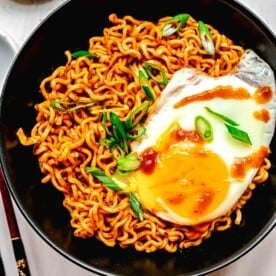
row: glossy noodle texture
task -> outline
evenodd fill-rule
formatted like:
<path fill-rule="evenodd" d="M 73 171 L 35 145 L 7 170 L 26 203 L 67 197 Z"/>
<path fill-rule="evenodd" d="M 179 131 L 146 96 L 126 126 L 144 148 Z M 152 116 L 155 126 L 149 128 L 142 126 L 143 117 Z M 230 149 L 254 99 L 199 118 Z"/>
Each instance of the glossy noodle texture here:
<path fill-rule="evenodd" d="M 87 172 L 87 167 L 99 167 L 109 176 L 113 174 L 117 165 L 117 159 L 121 154 L 118 149 L 110 150 L 110 148 L 100 143 L 100 139 L 107 137 L 106 129 L 102 123 L 103 114 L 116 113 L 121 120 L 125 119 L 131 110 L 141 105 L 145 100 L 145 94 L 133 72 L 145 61 L 149 61 L 164 69 L 169 81 L 176 71 L 184 67 L 196 68 L 212 76 L 221 76 L 227 74 L 236 66 L 244 52 L 243 48 L 235 44 L 228 38 L 209 25 L 216 49 L 216 56 L 206 55 L 199 38 L 197 21 L 190 16 L 185 26 L 176 34 L 166 37 L 162 37 L 162 26 L 170 17 L 161 18 L 157 23 L 135 19 L 129 15 L 119 19 L 115 14 L 110 14 L 109 19 L 113 26 L 103 29 L 103 36 L 91 37 L 89 41 L 89 52 L 96 54 L 96 59 L 83 56 L 74 58 L 69 50 L 65 52 L 68 63 L 57 68 L 41 82 L 40 89 L 45 101 L 34 105 L 37 112 L 37 121 L 30 134 L 25 134 L 21 128 L 17 134 L 22 144 L 26 146 L 33 145 L 33 153 L 37 156 L 43 176 L 42 183 L 50 183 L 64 195 L 63 205 L 70 212 L 72 228 L 76 237 L 85 238 L 95 237 L 108 246 L 118 245 L 123 248 L 131 246 L 139 251 L 152 252 L 159 250 L 171 252 L 198 245 L 215 231 L 226 230 L 234 224 L 240 224 L 242 220 L 242 208 L 250 197 L 257 184 L 267 180 L 270 163 L 267 158 L 264 164 L 259 170 L 253 181 L 233 209 L 228 214 L 213 221 L 192 227 L 182 226 L 163 221 L 147 211 L 144 211 L 144 220 L 141 222 L 130 207 L 129 198 L 125 193 L 111 190 Z M 93 102 L 91 106 L 70 112 L 62 112 L 50 106 L 50 102 L 56 100 L 67 102 L 80 102 L 84 105 Z M 155 98 L 158 98 L 165 85 L 150 80 Z M 148 114 L 154 111 L 155 105 L 153 100 Z"/>

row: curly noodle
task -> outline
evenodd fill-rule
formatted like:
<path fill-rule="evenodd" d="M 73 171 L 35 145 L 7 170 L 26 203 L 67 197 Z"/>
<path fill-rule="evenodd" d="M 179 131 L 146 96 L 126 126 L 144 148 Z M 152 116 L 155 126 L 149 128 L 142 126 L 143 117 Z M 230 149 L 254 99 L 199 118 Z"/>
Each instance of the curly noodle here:
<path fill-rule="evenodd" d="M 89 41 L 89 52 L 96 55 L 95 60 L 85 56 L 74 58 L 69 50 L 65 52 L 67 59 L 66 64 L 55 69 L 53 73 L 41 81 L 40 90 L 45 100 L 35 105 L 37 112 L 36 122 L 28 138 L 20 128 L 16 134 L 23 145 L 33 145 L 33 153 L 37 156 L 43 176 L 42 183 L 50 183 L 64 195 L 63 205 L 70 213 L 74 236 L 84 238 L 95 237 L 108 246 L 118 245 L 123 248 L 132 246 L 139 251 L 152 252 L 159 250 L 171 252 L 198 245 L 215 231 L 222 231 L 242 222 L 242 208 L 251 196 L 255 186 L 267 180 L 270 164 L 267 158 L 254 179 L 233 209 L 224 216 L 210 222 L 191 227 L 177 225 L 164 221 L 145 210 L 144 220 L 140 221 L 130 208 L 129 199 L 124 193 L 112 191 L 95 179 L 87 170 L 87 166 L 100 167 L 108 176 L 113 173 L 117 165 L 116 157 L 121 154 L 117 149 L 113 152 L 98 141 L 107 137 L 106 129 L 101 123 L 102 112 L 115 112 L 123 121 L 131 111 L 145 101 L 145 95 L 133 73 L 142 63 L 149 60 L 163 68 L 169 81 L 176 71 L 184 67 L 195 68 L 215 77 L 227 74 L 236 66 L 244 52 L 243 48 L 234 44 L 231 40 L 208 24 L 215 46 L 216 56 L 207 56 L 199 38 L 197 21 L 190 17 L 185 26 L 176 34 L 166 37 L 162 37 L 162 26 L 170 17 L 161 18 L 157 23 L 136 19 L 130 16 L 118 17 L 114 14 L 110 14 L 109 19 L 113 26 L 104 29 L 102 36 L 91 37 Z M 95 103 L 88 108 L 79 109 L 72 112 L 62 112 L 50 107 L 50 101 L 58 100 L 70 102 Z M 153 94 L 158 98 L 164 87 L 160 84 L 152 82 Z M 154 102 L 148 111 L 149 115 L 155 109 Z"/>

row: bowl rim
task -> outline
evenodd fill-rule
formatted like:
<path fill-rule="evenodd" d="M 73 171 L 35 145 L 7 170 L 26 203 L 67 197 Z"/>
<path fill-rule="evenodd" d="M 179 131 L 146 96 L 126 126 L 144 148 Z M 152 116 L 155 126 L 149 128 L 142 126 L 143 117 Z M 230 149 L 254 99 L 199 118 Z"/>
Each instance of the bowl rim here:
<path fill-rule="evenodd" d="M 16 206 L 33 231 L 54 250 L 73 263 L 91 272 L 97 273 L 99 275 L 115 275 L 117 274 L 109 273 L 88 264 L 66 252 L 47 236 L 43 232 L 40 228 L 31 218 L 28 214 L 19 198 L 18 198 L 15 190 L 11 182 L 11 178 L 6 164 L 5 155 L 3 148 L 4 147 L 2 134 L 0 131 L 0 160 L 3 178 Z M 229 257 L 212 265 L 206 269 L 200 269 L 192 273 L 184 274 L 187 275 L 205 275 L 208 273 L 214 272 L 227 266 L 241 258 L 258 245 L 276 226 L 276 211 L 274 216 L 269 220 L 255 239 L 250 241 Z M 34 36 L 47 21 L 59 11 L 76 0 L 66 0 L 54 9 L 36 26 L 20 48 L 16 52 L 14 59 L 10 66 L 5 79 L 0 96 L 0 112 L 1 114 L 2 99 L 5 92 L 5 88 L 9 78 L 9 76 L 12 71 L 14 66 L 21 54 L 28 45 Z M 252 10 L 243 3 L 237 0 L 216 0 L 219 2 L 231 7 L 232 9 L 241 11 L 240 12 L 244 15 L 255 22 L 260 28 L 269 38 L 276 47 L 276 35 L 268 25 Z"/>

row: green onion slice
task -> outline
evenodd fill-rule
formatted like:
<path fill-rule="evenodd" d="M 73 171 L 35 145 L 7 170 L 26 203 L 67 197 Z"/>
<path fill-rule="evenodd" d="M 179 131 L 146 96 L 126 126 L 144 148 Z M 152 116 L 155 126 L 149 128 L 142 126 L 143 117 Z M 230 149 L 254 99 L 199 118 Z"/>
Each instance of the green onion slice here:
<path fill-rule="evenodd" d="M 132 152 L 128 154 L 128 155 L 120 157 L 117 162 L 118 162 L 118 164 L 117 169 L 123 172 L 133 171 L 138 169 L 139 168 L 141 164 L 141 160 L 140 160 L 138 155 L 136 152 Z"/>
<path fill-rule="evenodd" d="M 214 111 L 210 108 L 209 107 L 205 107 L 206 110 L 210 113 L 216 116 L 224 121 L 228 124 L 233 126 L 237 126 L 239 125 L 238 123 L 234 121 L 230 118 L 226 116 Z"/>
<path fill-rule="evenodd" d="M 143 118 L 146 114 L 150 106 L 150 101 L 145 101 L 140 105 L 132 110 L 124 122 L 114 113 L 112 112 L 109 113 L 110 119 L 111 127 L 107 127 L 107 122 L 108 118 L 106 113 L 103 113 L 102 118 L 102 125 L 106 131 L 107 137 L 100 140 L 100 144 L 112 148 L 117 147 L 123 155 L 127 154 L 129 151 L 128 140 L 134 140 L 142 136 L 146 132 L 146 128 L 142 125 L 138 125 Z"/>
<path fill-rule="evenodd" d="M 146 97 L 151 100 L 154 100 L 154 95 L 150 86 L 150 84 L 148 80 L 148 76 L 145 71 L 140 69 L 138 73 L 139 75 L 139 81 L 142 88 L 145 93 Z"/>
<path fill-rule="evenodd" d="M 238 128 L 237 128 L 234 126 L 227 124 L 225 124 L 226 127 L 228 131 L 234 139 L 236 139 L 250 145 L 252 145 L 252 143 L 249 137 L 248 133 Z"/>
<path fill-rule="evenodd" d="M 213 132 L 212 127 L 208 120 L 202 116 L 196 116 L 195 119 L 195 126 L 196 130 L 203 139 L 207 142 L 211 142 L 213 139 Z"/>
<path fill-rule="evenodd" d="M 124 152 L 128 152 L 127 138 L 127 134 L 123 123 L 120 119 L 115 113 L 111 112 L 110 113 L 110 119 L 112 123 L 113 127 L 113 135 L 116 140 L 118 140 Z"/>
<path fill-rule="evenodd" d="M 202 44 L 202 45 L 206 52 L 210 55 L 214 55 L 215 53 L 215 48 L 213 40 L 209 29 L 206 24 L 202 21 L 198 21 L 198 26 L 199 34 Z"/>
<path fill-rule="evenodd" d="M 129 130 L 127 134 L 127 138 L 130 140 L 134 140 L 139 138 L 145 134 L 146 132 L 146 127 L 142 126 L 137 126 L 133 128 L 134 129 Z"/>
<path fill-rule="evenodd" d="M 210 113 L 214 115 L 218 118 L 223 120 L 225 122 L 224 124 L 226 127 L 228 131 L 233 138 L 243 142 L 250 145 L 252 144 L 250 139 L 248 133 L 236 127 L 240 125 L 239 124 L 230 118 L 224 115 L 214 111 L 208 107 L 205 107 L 206 110 Z"/>
<path fill-rule="evenodd" d="M 87 170 L 90 173 L 95 177 L 109 188 L 112 190 L 116 191 L 120 191 L 122 190 L 118 184 L 111 178 L 106 175 L 101 169 L 94 167 L 88 167 Z"/>
<path fill-rule="evenodd" d="M 154 64 L 149 62 L 145 62 L 144 65 L 145 65 L 145 69 L 149 77 L 150 77 L 154 80 L 160 84 L 165 85 L 168 83 L 168 80 L 166 75 L 164 69 Z M 159 73 L 161 74 L 161 77 L 157 77 L 158 72 Z M 156 72 L 157 74 L 154 73 Z"/>
<path fill-rule="evenodd" d="M 143 213 L 140 202 L 133 192 L 131 192 L 131 187 L 127 187 L 127 184 L 121 182 L 122 186 L 122 188 L 119 184 L 111 178 L 107 176 L 106 175 L 101 169 L 93 167 L 88 167 L 87 170 L 90 173 L 105 185 L 109 188 L 115 191 L 125 191 L 126 193 L 129 189 L 129 196 L 130 206 L 131 208 L 138 217 L 141 222 L 144 218 Z"/>
<path fill-rule="evenodd" d="M 129 196 L 130 204 L 131 207 L 134 212 L 138 217 L 140 221 L 143 221 L 144 219 L 143 212 L 141 206 L 141 204 L 137 197 L 131 192 Z"/>
<path fill-rule="evenodd" d="M 80 50 L 72 53 L 72 57 L 76 58 L 81 57 L 95 58 L 98 56 L 94 53 L 92 53 L 88 51 L 84 50 Z"/>
<path fill-rule="evenodd" d="M 169 36 L 179 31 L 186 23 L 190 15 L 185 13 L 181 14 L 176 15 L 167 21 L 163 26 L 162 31 L 162 35 L 165 36 Z"/>
<path fill-rule="evenodd" d="M 102 117 L 101 121 L 102 125 L 108 136 L 112 136 L 112 133 L 109 129 L 107 125 L 108 119 L 107 113 L 103 112 L 105 113 L 102 113 Z"/>
<path fill-rule="evenodd" d="M 150 106 L 150 102 L 148 101 L 144 101 L 143 103 L 135 108 L 131 111 L 126 119 L 125 124 L 125 126 L 127 130 L 132 129 L 141 121 L 146 114 Z"/>
<path fill-rule="evenodd" d="M 144 91 L 148 99 L 153 100 L 154 100 L 154 96 L 152 91 L 150 87 L 148 86 L 142 86 L 142 88 Z"/>
<path fill-rule="evenodd" d="M 114 127 L 115 127 L 119 134 L 121 138 L 126 139 L 126 134 L 123 123 L 122 122 L 120 119 L 115 113 L 111 112 L 110 113 L 110 119 Z"/>
<path fill-rule="evenodd" d="M 107 147 L 112 148 L 119 145 L 119 141 L 114 138 L 115 137 L 112 137 L 108 138 L 101 138 L 100 140 L 100 144 Z"/>
<path fill-rule="evenodd" d="M 84 108 L 90 107 L 96 104 L 95 103 L 94 101 L 89 102 L 81 101 L 75 102 L 71 102 L 59 100 L 55 100 L 50 102 L 50 107 L 51 107 L 60 111 L 65 112 L 73 112 L 79 109 Z"/>

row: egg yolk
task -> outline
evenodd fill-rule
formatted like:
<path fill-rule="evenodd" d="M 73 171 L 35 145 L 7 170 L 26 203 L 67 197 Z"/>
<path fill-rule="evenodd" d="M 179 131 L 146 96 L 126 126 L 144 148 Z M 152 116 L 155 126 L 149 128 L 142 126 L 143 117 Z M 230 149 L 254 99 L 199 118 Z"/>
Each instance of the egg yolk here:
<path fill-rule="evenodd" d="M 181 131 L 176 131 L 177 126 L 174 125 L 159 138 L 155 147 L 150 148 L 141 154 L 142 164 L 141 168 L 133 174 L 137 187 L 137 189 L 142 205 L 149 210 L 157 215 L 160 213 L 174 214 L 178 217 L 182 218 L 191 225 L 201 222 L 202 219 L 216 209 L 226 197 L 230 185 L 228 180 L 229 176 L 228 170 L 222 158 L 214 152 L 206 149 L 196 133 L 187 132 L 185 136 Z M 169 220 L 182 225 L 181 221 L 177 221 L 173 215 Z"/>

